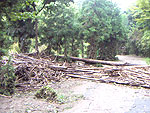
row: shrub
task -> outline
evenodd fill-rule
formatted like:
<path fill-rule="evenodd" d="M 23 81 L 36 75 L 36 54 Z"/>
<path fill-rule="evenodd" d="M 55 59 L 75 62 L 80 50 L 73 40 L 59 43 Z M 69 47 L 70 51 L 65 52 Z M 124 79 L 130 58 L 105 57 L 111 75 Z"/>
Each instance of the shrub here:
<path fill-rule="evenodd" d="M 8 62 L 4 65 L 1 64 L 0 71 L 0 94 L 9 95 L 13 94 L 15 89 L 15 78 L 16 78 L 14 73 L 14 69 L 11 62 L 11 59 L 9 58 Z"/>
<path fill-rule="evenodd" d="M 57 95 L 55 91 L 51 88 L 47 86 L 42 87 L 40 90 L 37 91 L 35 95 L 37 98 L 46 99 L 46 100 L 51 102 L 56 101 L 57 97 Z"/>

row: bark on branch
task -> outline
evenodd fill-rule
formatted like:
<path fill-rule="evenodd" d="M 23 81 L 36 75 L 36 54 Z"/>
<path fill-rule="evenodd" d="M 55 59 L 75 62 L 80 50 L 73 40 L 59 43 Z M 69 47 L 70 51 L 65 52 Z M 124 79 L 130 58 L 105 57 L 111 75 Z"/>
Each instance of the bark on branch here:
<path fill-rule="evenodd" d="M 71 57 L 68 56 L 67 58 L 71 59 L 75 61 L 82 61 L 86 63 L 90 63 L 95 64 L 99 63 L 105 65 L 118 66 L 133 66 L 138 64 L 123 63 L 121 62 L 109 61 L 100 60 L 90 59 L 82 58 L 74 57 L 70 56 Z M 65 56 L 61 55 L 62 56 L 57 56 L 57 58 L 65 58 Z"/>

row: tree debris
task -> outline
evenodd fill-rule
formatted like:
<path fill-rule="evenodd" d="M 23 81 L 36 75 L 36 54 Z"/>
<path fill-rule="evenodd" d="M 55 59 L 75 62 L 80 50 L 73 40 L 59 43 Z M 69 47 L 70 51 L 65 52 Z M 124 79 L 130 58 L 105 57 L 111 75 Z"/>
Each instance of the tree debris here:
<path fill-rule="evenodd" d="M 80 66 L 77 64 L 73 62 L 74 63 L 55 62 L 49 57 L 41 58 L 37 58 L 29 56 L 22 54 L 15 54 L 13 60 L 13 64 L 15 68 L 16 80 L 16 85 L 15 85 L 18 90 L 25 90 L 36 89 L 47 85 L 51 82 L 53 83 L 58 82 L 69 77 L 73 78 L 77 78 L 89 80 L 99 81 L 105 83 L 113 83 L 125 85 L 135 86 L 147 88 L 150 88 L 150 66 L 114 66 L 100 67 L 96 67 L 86 64 Z"/>
<path fill-rule="evenodd" d="M 95 64 L 99 63 L 105 65 L 118 66 L 129 66 L 138 65 L 136 64 L 124 63 L 120 62 L 110 61 L 99 60 L 91 59 L 81 58 L 75 57 L 71 57 L 67 56 L 67 58 L 77 61 L 82 61 L 86 63 L 90 63 Z M 64 58 L 66 57 L 62 55 L 60 56 L 55 56 L 58 58 Z"/>

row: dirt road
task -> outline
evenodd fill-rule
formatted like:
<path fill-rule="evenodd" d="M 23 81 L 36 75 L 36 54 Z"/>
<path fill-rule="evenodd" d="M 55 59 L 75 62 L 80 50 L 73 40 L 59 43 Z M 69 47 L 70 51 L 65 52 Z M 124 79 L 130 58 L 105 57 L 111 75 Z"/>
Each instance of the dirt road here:
<path fill-rule="evenodd" d="M 150 113 L 150 90 L 148 89 L 139 88 L 126 86 L 122 86 L 113 84 L 106 84 L 97 82 L 87 81 L 83 81 L 82 85 L 78 86 L 75 88 L 74 89 L 74 93 L 77 94 L 82 94 L 84 97 L 84 99 L 75 104 L 74 107 L 68 110 L 66 110 L 62 113 Z M 118 56 L 118 57 L 121 61 L 126 62 L 137 64 L 146 65 L 146 63 L 142 58 L 134 56 Z"/>
<path fill-rule="evenodd" d="M 129 63 L 134 64 L 147 65 L 147 64 L 144 60 L 144 58 L 138 56 L 132 55 L 117 55 L 117 56 L 120 61 Z"/>

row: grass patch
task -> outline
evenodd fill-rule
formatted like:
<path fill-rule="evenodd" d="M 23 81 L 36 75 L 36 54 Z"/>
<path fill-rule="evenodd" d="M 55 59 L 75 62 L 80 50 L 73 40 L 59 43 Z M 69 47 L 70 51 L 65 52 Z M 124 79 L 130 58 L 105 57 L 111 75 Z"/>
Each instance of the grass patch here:
<path fill-rule="evenodd" d="M 57 95 L 56 91 L 53 91 L 55 90 L 47 86 L 45 86 L 43 87 L 36 92 L 35 97 L 42 99 L 45 99 L 50 102 L 53 102 L 57 100 Z"/>
<path fill-rule="evenodd" d="M 150 58 L 146 57 L 148 58 L 144 58 L 144 59 L 149 66 L 150 64 Z"/>
<path fill-rule="evenodd" d="M 67 98 L 68 97 L 63 96 L 65 95 L 60 94 L 58 95 L 57 96 L 57 100 L 59 104 L 64 104 L 66 102 Z"/>
<path fill-rule="evenodd" d="M 55 102 L 60 104 L 64 104 L 67 100 L 67 97 L 61 94 L 59 94 L 52 88 L 48 86 L 45 86 L 40 89 L 35 93 L 35 97 L 40 99 L 44 99 L 49 102 Z"/>

